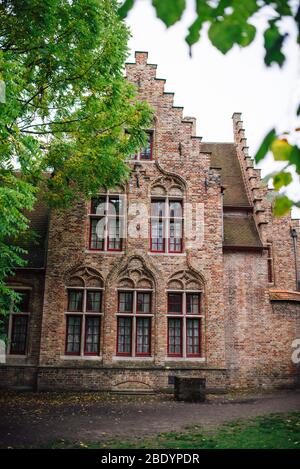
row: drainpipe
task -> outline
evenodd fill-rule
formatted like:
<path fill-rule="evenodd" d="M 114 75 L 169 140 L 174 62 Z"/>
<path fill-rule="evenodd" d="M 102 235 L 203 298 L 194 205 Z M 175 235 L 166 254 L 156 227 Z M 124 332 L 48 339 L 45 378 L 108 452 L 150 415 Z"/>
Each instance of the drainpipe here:
<path fill-rule="evenodd" d="M 293 246 L 295 262 L 296 283 L 296 291 L 299 291 L 299 286 L 300 286 L 299 282 L 298 265 L 297 246 L 297 237 L 298 237 L 296 229 L 292 228 L 294 229 L 291 229 L 291 234 L 293 242 Z"/>

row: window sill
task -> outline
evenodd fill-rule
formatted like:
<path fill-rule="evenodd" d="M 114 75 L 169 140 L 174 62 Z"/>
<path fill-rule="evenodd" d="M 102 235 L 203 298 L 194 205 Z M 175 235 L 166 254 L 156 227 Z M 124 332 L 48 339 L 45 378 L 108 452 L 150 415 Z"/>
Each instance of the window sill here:
<path fill-rule="evenodd" d="M 124 255 L 125 253 L 125 251 L 106 251 L 88 250 L 88 249 L 84 251 L 85 254 L 89 254 L 104 255 Z"/>
<path fill-rule="evenodd" d="M 113 356 L 112 359 L 114 361 L 154 361 L 154 357 L 150 356 L 123 356 L 119 355 L 121 356 L 116 355 L 118 356 Z"/>
<path fill-rule="evenodd" d="M 157 256 L 163 256 L 172 257 L 170 256 L 179 257 L 186 257 L 186 252 L 180 253 L 172 253 L 160 252 L 156 252 L 148 251 L 149 256 L 150 255 Z"/>
<path fill-rule="evenodd" d="M 63 360 L 81 360 L 102 361 L 102 356 L 100 355 L 95 356 L 79 355 L 81 356 L 75 355 L 62 355 L 59 357 Z"/>

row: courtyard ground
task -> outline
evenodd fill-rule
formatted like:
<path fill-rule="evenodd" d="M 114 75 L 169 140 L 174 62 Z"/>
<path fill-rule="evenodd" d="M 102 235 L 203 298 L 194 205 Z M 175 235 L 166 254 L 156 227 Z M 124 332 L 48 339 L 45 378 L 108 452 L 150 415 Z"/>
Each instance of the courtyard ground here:
<path fill-rule="evenodd" d="M 199 404 L 192 403 L 175 402 L 171 395 L 152 395 L 140 396 L 97 393 L 42 393 L 2 391 L 0 395 L 0 447 L 5 448 L 53 446 L 63 447 L 72 446 L 82 447 L 89 446 L 91 442 L 99 442 L 104 445 L 112 441 L 121 442 L 125 440 L 140 441 L 148 441 L 148 447 L 157 440 L 152 439 L 159 433 L 172 433 L 174 447 L 179 447 L 173 432 L 180 432 L 192 427 L 205 432 L 223 431 L 221 426 L 240 419 L 246 419 L 273 414 L 286 414 L 300 410 L 300 390 L 293 390 L 269 393 L 229 395 L 223 396 L 209 396 L 208 402 Z M 290 429 L 285 426 L 292 425 L 299 432 L 300 421 L 298 413 L 284 419 L 284 426 L 281 419 L 277 428 L 274 421 L 266 420 L 268 431 L 281 432 L 283 437 Z M 260 426 L 262 421 L 258 419 L 254 421 Z"/>

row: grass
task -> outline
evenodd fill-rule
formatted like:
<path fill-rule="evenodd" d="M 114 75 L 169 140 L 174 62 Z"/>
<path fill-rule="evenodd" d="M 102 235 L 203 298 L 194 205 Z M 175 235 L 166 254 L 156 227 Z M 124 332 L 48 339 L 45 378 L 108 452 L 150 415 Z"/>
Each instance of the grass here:
<path fill-rule="evenodd" d="M 129 440 L 112 440 L 101 442 L 93 442 L 87 443 L 79 442 L 73 443 L 61 440 L 50 445 L 47 445 L 48 448 L 76 448 L 97 449 L 106 448 L 135 449 L 139 448 L 180 449 L 238 449 L 242 448 L 261 449 L 300 449 L 300 411 L 287 414 L 273 414 L 245 420 L 236 420 L 208 431 L 198 426 L 194 426 L 181 433 L 165 433 L 146 438 L 137 438 Z"/>

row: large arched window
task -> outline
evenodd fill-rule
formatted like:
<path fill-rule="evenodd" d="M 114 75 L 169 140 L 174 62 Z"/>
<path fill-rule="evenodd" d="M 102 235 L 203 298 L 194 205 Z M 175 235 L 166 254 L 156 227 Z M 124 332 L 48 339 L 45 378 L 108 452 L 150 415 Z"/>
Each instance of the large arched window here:
<path fill-rule="evenodd" d="M 174 254 L 183 252 L 183 231 L 184 225 L 183 208 L 183 188 L 179 185 L 178 181 L 168 177 L 162 177 L 154 184 L 151 190 L 151 206 L 150 229 L 150 251 L 154 253 L 170 253 Z"/>
<path fill-rule="evenodd" d="M 100 343 L 101 321 L 103 313 L 102 305 L 103 299 L 103 283 L 101 277 L 92 269 L 84 268 L 72 275 L 68 281 L 67 287 L 66 310 L 65 312 L 66 322 L 65 355 L 78 356 L 100 356 Z"/>
<path fill-rule="evenodd" d="M 203 290 L 201 282 L 193 275 L 189 272 L 183 271 L 172 276 L 168 284 L 167 297 L 168 342 L 168 357 L 196 358 L 202 355 L 201 345 L 202 327 L 203 318 L 202 303 Z"/>
<path fill-rule="evenodd" d="M 153 282 L 149 273 L 144 268 L 142 262 L 138 259 L 132 259 L 125 271 L 123 271 L 118 283 L 118 293 L 117 310 L 116 314 L 117 318 L 117 327 L 116 352 L 118 356 L 137 357 L 142 357 L 151 356 L 152 352 L 151 345 L 152 328 L 153 324 Z"/>

